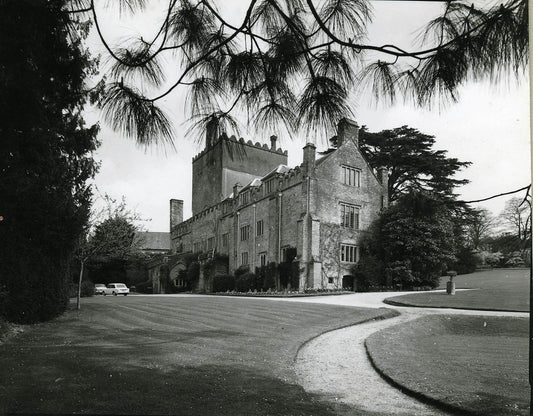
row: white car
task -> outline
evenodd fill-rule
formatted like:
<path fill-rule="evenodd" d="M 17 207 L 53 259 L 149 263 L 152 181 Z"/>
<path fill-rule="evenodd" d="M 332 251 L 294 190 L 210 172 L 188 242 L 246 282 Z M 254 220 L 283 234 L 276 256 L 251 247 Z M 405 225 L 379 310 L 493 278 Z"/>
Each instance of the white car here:
<path fill-rule="evenodd" d="M 111 283 L 107 285 L 107 286 L 104 290 L 103 294 L 104 296 L 108 295 L 112 295 L 116 296 L 120 294 L 126 296 L 129 294 L 129 289 L 125 284 L 121 283 Z"/>
<path fill-rule="evenodd" d="M 106 286 L 105 284 L 95 284 L 95 293 L 96 295 L 100 295 L 104 293 Z"/>

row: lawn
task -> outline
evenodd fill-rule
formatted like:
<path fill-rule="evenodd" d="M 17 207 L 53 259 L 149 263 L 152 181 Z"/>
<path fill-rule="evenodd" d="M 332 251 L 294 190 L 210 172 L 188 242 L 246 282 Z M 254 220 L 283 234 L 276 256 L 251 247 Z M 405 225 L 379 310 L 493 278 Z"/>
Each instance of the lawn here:
<path fill-rule="evenodd" d="M 366 340 L 366 348 L 376 368 L 396 384 L 421 395 L 479 415 L 529 415 L 530 393 L 528 378 L 528 337 L 529 321 L 525 318 L 431 315 L 375 333 Z"/>
<path fill-rule="evenodd" d="M 384 302 L 398 305 L 409 306 L 455 308 L 464 309 L 494 310 L 528 312 L 530 308 L 530 269 L 496 269 L 492 270 L 476 272 L 471 274 L 455 276 L 456 288 L 467 288 L 476 290 L 458 291 L 452 296 L 442 292 L 432 292 L 399 296 L 388 298 Z M 440 288 L 444 289 L 449 278 L 444 276 L 441 280 Z"/>
<path fill-rule="evenodd" d="M 126 297 L 97 297 L 84 299 L 80 313 L 72 310 L 57 320 L 25 329 L 23 333 L 0 345 L 0 413 L 49 413 L 217 415 L 314 415 L 365 414 L 359 410 L 328 403 L 306 392 L 295 383 L 293 364 L 298 348 L 307 340 L 326 331 L 392 313 L 388 311 L 264 300 L 220 297 L 157 297 L 130 296 Z"/>

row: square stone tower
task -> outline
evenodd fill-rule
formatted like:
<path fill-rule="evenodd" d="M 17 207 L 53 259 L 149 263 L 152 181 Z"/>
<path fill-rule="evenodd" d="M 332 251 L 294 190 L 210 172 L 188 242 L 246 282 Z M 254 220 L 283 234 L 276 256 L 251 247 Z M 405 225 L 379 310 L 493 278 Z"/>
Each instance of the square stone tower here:
<path fill-rule="evenodd" d="M 256 178 L 260 178 L 277 168 L 278 166 L 287 164 L 287 152 L 276 148 L 276 136 L 272 136 L 270 147 L 265 144 L 246 142 L 242 139 L 237 140 L 234 135 L 229 138 L 224 133 L 216 138 L 212 135 L 218 134 L 218 129 L 211 128 L 207 130 L 205 150 L 193 158 L 192 211 L 194 215 L 228 197 L 232 192 L 235 184 L 246 185 Z"/>

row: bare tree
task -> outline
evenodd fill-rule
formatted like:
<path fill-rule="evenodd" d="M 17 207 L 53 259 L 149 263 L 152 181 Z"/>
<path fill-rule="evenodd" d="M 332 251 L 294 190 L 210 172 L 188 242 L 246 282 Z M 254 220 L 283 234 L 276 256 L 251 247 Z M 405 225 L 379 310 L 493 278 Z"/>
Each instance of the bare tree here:
<path fill-rule="evenodd" d="M 458 86 L 468 80 L 486 77 L 494 80 L 503 75 L 525 73 L 528 61 L 528 0 L 506 0 L 492 7 L 477 7 L 466 1 L 443 1 L 442 15 L 427 23 L 418 50 L 405 50 L 393 44 L 376 45 L 366 41 L 366 29 L 372 17 L 371 3 L 365 0 L 248 0 L 246 11 L 240 23 L 234 25 L 219 11 L 216 0 L 169 0 L 164 18 L 153 39 L 132 38 L 119 45 L 110 45 L 103 35 L 99 17 L 105 10 L 94 0 L 70 0 L 71 14 L 83 13 L 90 16 L 112 62 L 101 106 L 106 120 L 117 130 L 145 145 L 159 142 L 172 143 L 172 125 L 157 103 L 176 90 L 186 90 L 189 115 L 202 132 L 209 122 L 216 121 L 223 129 L 236 124 L 233 115 L 237 111 L 248 115 L 246 120 L 257 129 L 285 128 L 289 134 L 299 131 L 310 135 L 330 132 L 341 117 L 350 116 L 349 96 L 353 92 L 369 85 L 375 98 L 392 102 L 400 97 L 428 107 L 434 100 L 458 100 Z M 122 11 L 136 12 L 146 7 L 146 0 L 116 0 Z M 164 70 L 160 60 L 172 55 L 179 62 L 171 68 L 173 79 Z"/>
<path fill-rule="evenodd" d="M 510 225 L 518 237 L 521 241 L 528 240 L 531 236 L 531 195 L 528 193 L 525 198 L 512 198 L 506 202 L 504 211 L 501 213 L 501 217 Z"/>
<path fill-rule="evenodd" d="M 491 215 L 489 210 L 481 208 L 482 209 L 474 209 L 470 211 L 466 221 L 466 233 L 468 242 L 473 249 L 478 249 L 483 238 L 488 237 L 493 229 L 495 222 L 495 218 Z"/>

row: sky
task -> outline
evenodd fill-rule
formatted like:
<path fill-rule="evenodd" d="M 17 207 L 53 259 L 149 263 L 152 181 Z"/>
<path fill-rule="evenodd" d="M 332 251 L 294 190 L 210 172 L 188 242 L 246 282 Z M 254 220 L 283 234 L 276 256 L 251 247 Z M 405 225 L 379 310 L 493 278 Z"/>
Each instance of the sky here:
<path fill-rule="evenodd" d="M 531 183 L 530 116 L 530 90 L 528 77 L 524 76 L 518 83 L 514 78 L 494 84 L 487 81 L 472 82 L 460 88 L 460 101 L 429 109 L 417 108 L 410 104 L 399 103 L 392 106 L 374 102 L 367 91 L 352 98 L 354 118 L 360 126 L 365 125 L 373 132 L 407 125 L 436 138 L 435 149 L 447 150 L 448 156 L 473 163 L 456 176 L 469 179 L 471 183 L 456 189 L 462 200 L 475 200 L 521 188 Z M 128 206 L 146 220 L 138 224 L 146 231 L 169 231 L 169 199 L 183 199 L 185 219 L 191 215 L 192 174 L 192 158 L 203 149 L 203 144 L 184 136 L 187 128 L 184 107 L 185 90 L 178 90 L 161 104 L 173 121 L 175 150 L 155 147 L 147 149 L 138 147 L 132 140 L 114 132 L 106 125 L 98 109 L 88 109 L 85 116 L 88 122 L 100 121 L 101 129 L 99 137 L 102 144 L 95 154 L 95 159 L 100 161 L 100 170 L 94 181 L 98 194 L 107 194 L 116 199 L 124 197 Z M 409 48 L 418 30 L 439 11 L 441 5 L 431 2 L 373 1 L 374 19 L 368 30 L 368 39 L 373 45 L 392 43 Z M 154 7 L 134 18 L 128 19 L 101 8 L 103 33 L 112 43 L 134 33 L 140 33 L 148 39 L 163 8 Z M 243 139 L 268 143 L 272 134 L 279 135 L 278 145 L 289 152 L 289 166 L 295 166 L 301 163 L 305 137 L 289 138 L 275 131 L 266 131 L 259 136 L 251 134 L 244 129 L 240 132 Z M 244 14 L 246 1 L 221 1 L 220 11 L 232 21 L 237 23 Z M 489 209 L 494 215 L 500 214 L 508 197 L 500 197 L 473 206 Z M 89 39 L 89 46 L 93 52 L 105 54 L 94 33 Z M 317 151 L 327 148 L 327 138 L 317 143 Z M 172 67 L 168 64 L 168 73 L 172 74 Z"/>

